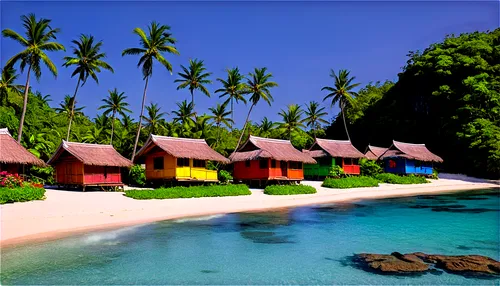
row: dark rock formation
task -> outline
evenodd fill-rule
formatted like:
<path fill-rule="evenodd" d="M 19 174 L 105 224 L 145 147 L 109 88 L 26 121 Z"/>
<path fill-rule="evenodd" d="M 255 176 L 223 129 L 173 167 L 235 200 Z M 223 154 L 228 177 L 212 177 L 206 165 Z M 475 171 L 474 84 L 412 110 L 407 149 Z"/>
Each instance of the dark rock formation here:
<path fill-rule="evenodd" d="M 373 254 L 363 253 L 354 255 L 354 259 L 356 263 L 361 264 L 373 272 L 384 274 L 415 274 L 433 271 L 432 266 L 443 270 L 450 273 L 459 274 L 467 276 L 472 274 L 487 275 L 500 275 L 500 262 L 488 257 L 477 255 L 447 256 L 445 255 L 431 255 L 419 252 L 406 254 L 402 254 L 397 252 L 394 252 L 389 255 L 381 254 Z"/>

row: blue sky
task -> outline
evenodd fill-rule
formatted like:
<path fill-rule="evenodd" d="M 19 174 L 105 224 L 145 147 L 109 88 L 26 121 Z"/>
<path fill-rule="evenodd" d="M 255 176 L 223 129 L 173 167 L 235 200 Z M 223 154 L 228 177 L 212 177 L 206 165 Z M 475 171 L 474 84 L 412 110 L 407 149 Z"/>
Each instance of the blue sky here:
<path fill-rule="evenodd" d="M 77 79 L 70 77 L 72 70 L 62 67 L 62 58 L 71 52 L 71 41 L 83 33 L 90 34 L 103 41 L 103 50 L 107 55 L 107 60 L 115 70 L 114 74 L 104 71 L 99 76 L 99 85 L 90 80 L 79 91 L 77 104 L 86 106 L 85 113 L 94 116 L 108 90 L 115 88 L 125 92 L 137 119 L 144 84 L 140 70 L 136 66 L 139 58 L 133 56 L 121 57 L 122 49 L 138 46 L 138 37 L 131 32 L 136 27 L 145 28 L 153 20 L 170 25 L 181 56 L 165 55 L 174 67 L 173 75 L 156 64 L 148 90 L 147 103 L 158 103 L 165 112 L 175 109 L 175 101 L 190 100 L 189 90 L 177 91 L 174 82 L 182 64 L 187 66 L 189 58 L 203 59 L 215 82 L 208 87 L 212 93 L 221 86 L 214 79 L 225 76 L 225 68 L 238 66 L 245 74 L 257 67 L 267 67 L 280 87 L 272 89 L 274 100 L 272 108 L 261 102 L 253 112 L 252 120 L 259 121 L 264 115 L 277 122 L 279 110 L 293 103 L 304 104 L 312 100 L 321 101 L 325 94 L 320 87 L 333 84 L 328 74 L 330 69 L 348 69 L 363 86 L 371 81 L 395 80 L 407 60 L 406 56 L 410 50 L 424 50 L 429 44 L 442 40 L 447 34 L 491 30 L 499 27 L 499 2 L 450 2 L 403 1 L 393 2 L 182 2 L 9 2 L 1 1 L 1 29 L 9 28 L 22 33 L 20 16 L 29 13 L 53 20 L 52 26 L 62 28 L 57 40 L 66 46 L 67 51 L 49 54 L 60 72 L 56 80 L 45 68 L 40 83 L 32 79 L 33 88 L 53 97 L 52 106 L 58 104 L 66 94 L 73 94 Z M 199 93 L 194 96 L 198 113 L 202 113 L 222 100 L 216 94 L 209 98 Z M 11 40 L 1 38 L 1 65 L 20 50 L 20 46 Z M 235 108 L 235 119 L 238 127 L 242 126 L 248 107 L 241 104 Z M 20 78 L 20 83 L 25 83 L 24 73 Z M 328 108 L 332 115 L 338 110 Z"/>

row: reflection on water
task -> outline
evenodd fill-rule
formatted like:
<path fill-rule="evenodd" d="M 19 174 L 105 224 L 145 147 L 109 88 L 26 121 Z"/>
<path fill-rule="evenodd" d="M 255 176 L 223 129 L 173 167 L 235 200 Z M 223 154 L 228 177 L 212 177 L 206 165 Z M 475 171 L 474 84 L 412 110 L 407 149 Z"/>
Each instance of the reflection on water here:
<path fill-rule="evenodd" d="M 418 251 L 451 255 L 470 254 L 480 254 L 499 260 L 499 245 L 498 241 L 500 196 L 498 191 L 476 191 L 440 196 L 419 196 L 410 198 L 377 200 L 286 209 L 272 212 L 231 214 L 169 221 L 77 236 L 56 241 L 2 250 L 1 284 L 94 284 L 288 284 L 430 284 L 434 285 L 453 284 L 498 284 L 499 280 L 482 280 L 435 272 L 409 278 L 376 275 L 355 267 L 345 258 L 361 252 L 380 253 L 390 253 L 394 251 L 405 253 Z"/>

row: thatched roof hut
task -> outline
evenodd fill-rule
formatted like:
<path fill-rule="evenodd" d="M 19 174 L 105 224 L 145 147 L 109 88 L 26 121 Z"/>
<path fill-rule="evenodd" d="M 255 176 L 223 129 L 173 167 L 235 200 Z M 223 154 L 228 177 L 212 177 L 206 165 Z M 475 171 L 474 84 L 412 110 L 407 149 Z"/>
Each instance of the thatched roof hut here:
<path fill-rule="evenodd" d="M 369 144 L 366 150 L 365 155 L 365 156 L 367 159 L 374 160 L 378 160 L 383 153 L 388 150 L 388 148 L 378 147 L 370 145 Z"/>
<path fill-rule="evenodd" d="M 308 154 L 306 154 L 296 149 L 289 140 L 272 139 L 253 136 L 250 136 L 246 143 L 230 156 L 231 162 L 247 161 L 252 160 L 267 159 L 271 159 L 279 161 L 298 162 L 313 164 L 317 162 Z"/>
<path fill-rule="evenodd" d="M 443 162 L 442 158 L 434 154 L 428 150 L 425 144 L 417 144 L 400 142 L 393 140 L 393 144 L 379 157 L 383 158 L 398 157 L 420 161 L 425 162 L 436 162 L 440 163 Z"/>
<path fill-rule="evenodd" d="M 346 140 L 336 140 L 322 139 L 316 138 L 315 143 L 311 147 L 307 153 L 311 155 L 314 158 L 329 156 L 333 157 L 342 158 L 349 158 L 356 159 L 365 157 L 364 154 L 359 151 L 354 147 L 350 141 Z"/>
<path fill-rule="evenodd" d="M 96 166 L 132 167 L 132 162 L 124 157 L 115 150 L 112 145 L 94 144 L 63 141 L 59 147 L 47 163 L 52 165 L 66 152 L 85 165 Z"/>
<path fill-rule="evenodd" d="M 229 160 L 222 155 L 211 148 L 204 139 L 198 139 L 182 138 L 162 136 L 154 135 L 150 135 L 144 145 L 136 154 L 135 161 L 143 159 L 142 157 L 154 148 L 158 148 L 164 151 L 168 154 L 176 158 L 186 158 L 200 160 L 218 161 L 224 163 L 229 163 Z"/>
<path fill-rule="evenodd" d="M 44 162 L 31 153 L 13 138 L 10 134 L 7 128 L 2 128 L 4 129 L 0 129 L 0 163 L 5 164 L 31 165 L 40 166 L 45 166 Z"/>

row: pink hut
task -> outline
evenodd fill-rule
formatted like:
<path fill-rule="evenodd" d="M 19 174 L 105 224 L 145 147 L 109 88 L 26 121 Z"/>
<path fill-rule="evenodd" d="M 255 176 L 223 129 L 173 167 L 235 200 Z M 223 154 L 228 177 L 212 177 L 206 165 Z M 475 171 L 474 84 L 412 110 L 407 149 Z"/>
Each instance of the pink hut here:
<path fill-rule="evenodd" d="M 0 171 L 5 171 L 12 174 L 24 174 L 27 168 L 33 166 L 45 166 L 44 162 L 31 153 L 13 138 L 10 134 L 7 128 L 2 128 L 4 129 L 0 129 Z"/>
<path fill-rule="evenodd" d="M 47 163 L 55 168 L 55 180 L 58 185 L 68 185 L 81 186 L 84 191 L 87 186 L 93 186 L 110 187 L 114 186 L 123 187 L 121 175 L 121 168 L 127 168 L 132 166 L 132 162 L 121 155 L 110 145 L 91 144 L 83 143 L 69 142 L 63 141 L 54 154 Z"/>

